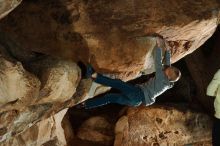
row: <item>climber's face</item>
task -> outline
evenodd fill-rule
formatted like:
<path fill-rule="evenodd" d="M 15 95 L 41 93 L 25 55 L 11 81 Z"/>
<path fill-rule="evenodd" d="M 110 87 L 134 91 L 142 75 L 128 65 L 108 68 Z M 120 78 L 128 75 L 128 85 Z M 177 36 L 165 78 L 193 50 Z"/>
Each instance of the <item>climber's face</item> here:
<path fill-rule="evenodd" d="M 174 82 L 178 81 L 181 76 L 181 74 L 179 70 L 180 69 L 178 69 L 174 67 L 167 67 L 164 71 L 169 80 L 169 81 Z"/>

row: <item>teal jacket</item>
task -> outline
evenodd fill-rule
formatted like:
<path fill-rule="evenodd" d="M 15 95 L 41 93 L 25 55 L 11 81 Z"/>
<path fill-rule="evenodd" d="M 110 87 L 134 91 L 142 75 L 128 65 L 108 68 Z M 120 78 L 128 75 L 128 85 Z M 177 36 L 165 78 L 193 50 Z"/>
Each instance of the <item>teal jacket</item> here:
<path fill-rule="evenodd" d="M 143 102 L 146 106 L 149 105 L 153 104 L 155 102 L 155 98 L 163 93 L 168 89 L 172 88 L 173 87 L 173 83 L 170 82 L 165 74 L 163 70 L 162 59 L 162 49 L 160 48 L 156 48 L 154 51 L 155 71 L 156 69 L 155 77 L 151 78 L 148 82 L 144 83 L 145 84 L 137 85 L 140 87 L 144 94 L 144 100 Z M 165 58 L 165 63 L 164 65 L 170 66 L 170 62 L 171 54 L 170 50 L 166 50 L 165 53 L 164 60 Z"/>

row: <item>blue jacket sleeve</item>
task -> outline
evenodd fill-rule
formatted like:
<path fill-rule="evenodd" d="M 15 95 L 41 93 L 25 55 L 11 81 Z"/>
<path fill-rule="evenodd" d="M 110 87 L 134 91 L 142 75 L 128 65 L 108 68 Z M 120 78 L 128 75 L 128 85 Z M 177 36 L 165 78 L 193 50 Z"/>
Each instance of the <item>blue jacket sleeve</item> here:
<path fill-rule="evenodd" d="M 171 64 L 171 60 L 170 62 L 171 56 L 171 51 L 170 50 L 166 50 L 165 53 L 165 60 L 164 64 L 168 66 L 172 65 Z"/>
<path fill-rule="evenodd" d="M 155 66 L 156 72 L 161 71 L 162 71 L 162 49 L 160 48 L 156 48 L 154 51 L 154 56 Z"/>
<path fill-rule="evenodd" d="M 155 53 L 155 68 L 156 70 L 154 84 L 154 88 L 159 88 L 160 88 L 162 81 L 164 77 L 163 73 L 162 58 L 162 49 L 160 48 L 156 48 Z M 155 90 L 157 89 L 153 89 Z"/>

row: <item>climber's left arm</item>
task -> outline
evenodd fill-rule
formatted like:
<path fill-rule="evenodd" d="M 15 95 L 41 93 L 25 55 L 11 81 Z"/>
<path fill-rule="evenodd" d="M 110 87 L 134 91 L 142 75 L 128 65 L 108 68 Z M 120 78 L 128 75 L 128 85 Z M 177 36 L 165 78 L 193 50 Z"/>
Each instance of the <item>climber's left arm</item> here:
<path fill-rule="evenodd" d="M 165 52 L 165 57 L 164 55 L 165 59 L 164 57 L 165 61 L 164 59 L 164 65 L 169 66 L 171 65 L 171 50 L 170 49 L 166 49 Z"/>

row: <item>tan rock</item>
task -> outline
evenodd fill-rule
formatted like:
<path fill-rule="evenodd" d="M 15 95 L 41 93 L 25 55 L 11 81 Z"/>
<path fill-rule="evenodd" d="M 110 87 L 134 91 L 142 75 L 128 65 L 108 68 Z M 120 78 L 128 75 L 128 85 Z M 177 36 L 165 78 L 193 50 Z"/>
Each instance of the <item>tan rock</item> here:
<path fill-rule="evenodd" d="M 0 19 L 1 19 L 7 15 L 9 13 L 20 4 L 22 0 L 1 0 L 0 3 Z"/>
<path fill-rule="evenodd" d="M 115 129 L 115 133 L 116 135 L 114 145 L 117 146 L 132 146 L 136 145 L 140 146 L 161 145 L 161 146 L 168 145 L 182 145 L 194 143 L 198 143 L 212 140 L 211 139 L 211 118 L 203 113 L 193 111 L 189 109 L 185 106 L 173 106 L 169 105 L 169 106 L 162 105 L 160 106 L 141 107 L 135 108 L 129 108 L 126 115 L 121 118 L 117 123 Z"/>
<path fill-rule="evenodd" d="M 38 103 L 54 102 L 58 102 L 62 103 L 66 101 L 72 97 L 75 92 L 81 78 L 81 71 L 80 69 L 74 62 L 70 61 L 66 61 L 58 59 L 52 58 L 48 58 L 37 61 L 30 65 L 34 73 L 38 74 L 38 75 L 42 83 L 42 87 L 40 90 L 40 94 L 38 99 Z"/>
<path fill-rule="evenodd" d="M 112 145 L 114 137 L 113 138 L 113 133 L 111 133 L 112 131 L 113 125 L 112 125 L 103 117 L 102 117 L 96 116 L 98 117 L 94 117 L 90 118 L 83 123 L 82 124 L 77 134 L 77 137 L 81 138 L 80 139 L 94 142 L 99 143 L 105 145 Z"/>
<path fill-rule="evenodd" d="M 164 36 L 172 50 L 172 62 L 174 62 L 195 50 L 209 38 L 215 30 L 218 24 L 219 11 L 217 9 L 219 6 L 215 0 L 184 1 L 180 0 L 160 1 L 162 0 L 147 0 L 133 1 L 129 0 L 107 1 L 99 0 L 95 2 L 90 0 L 86 1 L 82 0 L 42 0 L 38 1 L 24 1 L 16 10 L 0 21 L 0 39 L 1 47 L 6 47 L 3 52 L 8 52 L 17 59 L 25 62 L 30 68 L 40 79 L 40 81 L 33 75 L 23 69 L 23 66 L 19 63 L 0 57 L 0 101 L 1 105 L 0 114 L 0 141 L 2 145 L 65 145 L 66 141 L 62 131 L 56 129 L 61 129 L 59 116 L 50 119 L 52 115 L 67 107 L 72 106 L 107 90 L 88 79 L 82 80 L 78 86 L 80 78 L 80 71 L 76 64 L 70 61 L 66 61 L 59 59 L 49 58 L 34 62 L 28 53 L 20 53 L 20 48 L 23 50 L 40 52 L 76 61 L 91 62 L 97 71 L 103 73 L 112 73 L 122 79 L 127 80 L 137 77 L 143 69 L 148 73 L 153 72 L 152 50 L 155 44 L 155 40 L 152 34 L 156 33 Z M 134 145 L 138 144 L 143 145 L 158 143 L 162 145 L 186 144 L 196 142 L 200 140 L 210 140 L 210 120 L 207 116 L 203 114 L 185 110 L 177 110 L 173 108 L 152 107 L 152 108 L 136 108 L 128 110 L 128 115 L 123 117 L 118 123 L 121 127 L 117 126 L 116 131 L 117 135 L 115 145 Z M 88 132 L 84 132 L 84 138 L 93 137 L 93 139 L 102 143 L 111 141 L 111 136 L 98 130 L 100 128 L 106 129 L 100 125 Z M 2 7 L 4 7 L 4 16 L 10 8 L 5 5 L 0 5 L 0 18 L 3 18 Z M 40 82 L 42 82 L 40 93 L 38 97 Z M 3 33 L 8 35 L 8 37 L 1 36 Z M 25 130 L 30 130 L 29 132 L 22 134 Z M 39 121 L 44 123 L 34 125 Z M 200 131 L 205 131 L 203 136 Z M 23 89 L 19 91 L 18 87 Z M 160 122 L 162 118 L 162 125 Z M 53 119 L 56 118 L 57 122 Z"/>
<path fill-rule="evenodd" d="M 15 120 L 19 113 L 19 112 L 15 110 L 10 110 L 12 111 L 1 112 L 0 117 L 0 124 L 1 122 L 0 127 L 0 142 L 3 137 L 3 135 L 7 134 L 9 128 L 10 130 L 10 127 L 9 127 L 11 123 Z"/>
<path fill-rule="evenodd" d="M 15 107 L 19 104 L 26 105 L 26 104 L 30 104 L 35 101 L 38 96 L 39 96 L 40 82 L 38 78 L 32 74 L 25 70 L 20 62 L 13 62 L 5 59 L 4 57 L 0 56 L 0 71 L 1 69 L 0 76 L 0 106 L 6 105 L 7 103 L 11 102 L 15 102 Z M 0 111 L 4 110 L 2 106 Z"/>
<path fill-rule="evenodd" d="M 62 127 L 64 132 L 66 143 L 68 146 L 71 146 L 75 137 L 75 135 L 72 127 L 70 122 L 68 112 L 64 117 L 62 121 Z"/>
<path fill-rule="evenodd" d="M 37 122 L 47 118 L 65 108 L 69 108 L 69 103 L 73 102 L 74 98 L 71 98 L 76 91 L 76 89 L 80 80 L 81 74 L 79 67 L 71 61 L 65 61 L 58 59 L 49 58 L 47 57 L 38 61 L 32 62 L 28 68 L 34 72 L 37 76 L 41 78 L 42 85 L 40 90 L 40 82 L 38 78 L 33 75 L 29 73 L 22 67 L 21 63 L 17 63 L 12 61 L 8 61 L 1 56 L 0 60 L 1 64 L 0 65 L 1 71 L 0 75 L 1 81 L 0 79 L 1 86 L 0 90 L 2 95 L 7 93 L 11 98 L 7 98 L 7 101 L 1 96 L 2 101 L 4 100 L 5 104 L 1 106 L 0 113 L 0 143 L 2 144 L 20 134 L 24 131 L 36 124 Z M 59 139 L 54 141 L 51 139 L 50 140 L 54 143 L 60 142 Z M 4 86 L 9 88 L 3 88 Z"/>
<path fill-rule="evenodd" d="M 62 126 L 62 121 L 67 111 L 67 109 L 65 109 L 52 116 L 39 122 L 35 125 L 23 132 L 23 133 L 4 143 L 0 144 L 2 146 L 40 146 L 49 144 L 49 143 L 53 145 L 53 146 L 57 145 L 58 146 L 66 146 L 67 144 L 66 136 L 64 130 Z M 71 125 L 67 124 L 67 122 L 65 122 L 66 125 L 64 126 L 68 129 L 70 129 L 68 135 L 69 133 L 69 137 L 73 138 L 73 134 L 72 131 L 70 132 L 71 128 L 72 129 Z"/>
<path fill-rule="evenodd" d="M 55 4 L 53 0 L 42 1 L 37 2 L 29 1 L 24 1 L 17 9 L 1 22 L 0 27 L 2 31 L 7 33 L 11 38 L 24 49 L 31 50 L 74 60 L 81 60 L 85 62 L 91 61 L 96 70 L 102 73 L 111 73 L 118 74 L 119 77 L 125 80 L 137 77 L 140 72 L 146 69 L 152 71 L 152 62 L 150 58 L 154 42 L 152 37 L 148 37 L 155 33 L 162 35 L 168 41 L 172 51 L 172 62 L 176 61 L 195 50 L 209 38 L 214 32 L 218 24 L 218 9 L 219 5 L 216 0 L 202 0 L 196 1 L 188 0 L 184 1 L 180 0 L 163 1 L 159 0 L 141 0 L 139 1 L 127 0 L 107 1 L 99 0 L 95 2 L 91 1 L 77 0 L 57 0 Z"/>

